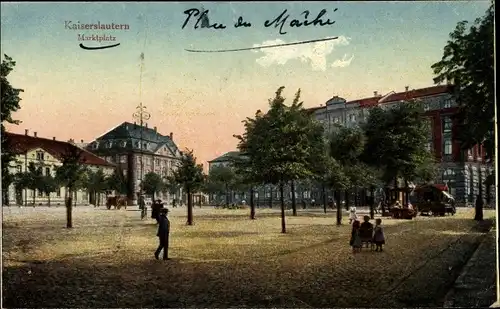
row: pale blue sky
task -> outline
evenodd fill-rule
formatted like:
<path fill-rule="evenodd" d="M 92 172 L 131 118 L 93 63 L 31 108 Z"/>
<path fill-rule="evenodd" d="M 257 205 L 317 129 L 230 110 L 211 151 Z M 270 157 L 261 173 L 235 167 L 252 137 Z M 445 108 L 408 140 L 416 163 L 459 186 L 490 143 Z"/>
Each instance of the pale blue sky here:
<path fill-rule="evenodd" d="M 142 100 L 153 114 L 149 124 L 166 133 L 173 131 L 181 148 L 192 147 L 203 162 L 235 147 L 236 142 L 231 136 L 242 131 L 241 120 L 254 114 L 256 109 L 266 109 L 267 101 L 281 85 L 287 86 L 285 92 L 290 98 L 300 86 L 306 106 L 318 106 L 334 95 L 342 96 L 349 100 L 372 95 L 375 90 L 383 94 L 392 90 L 402 91 L 407 84 L 412 88 L 431 86 L 433 74 L 429 66 L 440 59 L 449 34 L 460 20 L 472 20 L 483 15 L 489 5 L 487 1 L 419 2 L 328 2 L 250 3 L 238 2 L 202 3 L 203 7 L 209 10 L 210 21 L 227 24 L 226 30 L 181 28 L 185 18 L 183 11 L 189 8 L 201 8 L 201 3 L 1 3 L 1 51 L 17 60 L 17 68 L 10 78 L 13 84 L 24 89 L 22 110 L 16 115 L 24 123 L 13 130 L 23 131 L 27 128 L 44 136 L 90 140 L 123 121 L 131 121 L 131 115 L 139 100 L 139 54 L 145 52 L 145 64 Z M 96 51 L 85 51 L 78 47 L 77 33 L 93 34 L 95 32 L 68 30 L 64 28 L 65 21 L 88 23 L 121 23 L 130 25 L 130 31 L 113 31 L 118 41 L 104 44 L 121 43 L 119 47 Z M 274 18 L 287 8 L 291 19 L 308 9 L 312 20 L 323 8 L 327 10 L 326 18 L 337 21 L 333 26 L 292 28 L 286 27 L 288 33 L 281 36 L 276 28 L 264 28 L 264 21 Z M 333 37 L 342 37 L 334 43 L 272 49 L 266 53 L 250 51 L 227 53 L 187 53 L 184 48 L 208 49 L 241 48 L 278 40 L 287 42 Z M 232 25 L 239 16 L 252 23 L 252 27 L 235 29 Z M 331 66 L 336 61 L 344 66 Z M 148 41 L 143 49 L 145 33 Z M 84 43 L 94 47 L 100 43 Z"/>

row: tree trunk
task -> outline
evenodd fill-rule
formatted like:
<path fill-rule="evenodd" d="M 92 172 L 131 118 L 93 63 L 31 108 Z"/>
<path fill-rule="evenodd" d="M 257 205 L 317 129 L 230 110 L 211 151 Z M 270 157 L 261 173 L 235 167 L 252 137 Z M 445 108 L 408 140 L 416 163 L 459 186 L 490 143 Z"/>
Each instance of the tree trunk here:
<path fill-rule="evenodd" d="M 347 188 L 344 193 L 345 197 L 345 204 L 346 210 L 349 210 L 350 203 L 349 198 L 349 191 Z"/>
<path fill-rule="evenodd" d="M 193 213 L 192 196 L 191 189 L 189 188 L 185 191 L 187 191 L 187 225 L 193 225 Z"/>
<path fill-rule="evenodd" d="M 335 200 L 336 198 L 337 210 L 337 215 L 336 213 L 337 221 L 337 225 L 341 225 L 342 223 L 342 215 L 341 198 L 341 192 L 340 190 L 336 190 L 334 194 Z"/>
<path fill-rule="evenodd" d="M 250 219 L 254 220 L 255 218 L 255 212 L 254 195 L 254 189 L 253 185 L 250 189 Z"/>
<path fill-rule="evenodd" d="M 284 192 L 284 186 L 282 182 L 280 184 L 280 193 L 281 211 L 281 221 L 282 233 L 286 233 L 286 229 L 285 214 L 285 206 L 283 190 Z"/>
<path fill-rule="evenodd" d="M 323 204 L 324 212 L 326 215 L 327 211 L 327 207 L 326 190 L 326 186 L 323 182 L 322 187 L 322 194 Z"/>
<path fill-rule="evenodd" d="M 273 200 L 273 191 L 271 186 L 270 188 L 270 195 L 269 204 L 269 208 L 272 208 Z"/>
<path fill-rule="evenodd" d="M 36 193 L 36 189 L 33 189 L 33 207 L 35 207 Z"/>
<path fill-rule="evenodd" d="M 52 206 L 51 205 L 50 196 L 50 192 L 47 193 L 48 203 L 48 207 Z"/>
<path fill-rule="evenodd" d="M 74 205 L 76 208 L 77 198 L 77 192 L 75 189 L 74 196 Z"/>
<path fill-rule="evenodd" d="M 230 195 L 228 184 L 226 184 L 225 187 L 226 187 L 225 194 L 226 209 L 227 207 L 228 209 L 230 201 L 229 200 L 229 193 Z"/>
<path fill-rule="evenodd" d="M 295 181 L 292 180 L 291 183 L 292 202 L 292 204 L 293 216 L 297 216 L 296 200 L 295 197 Z"/>
<path fill-rule="evenodd" d="M 375 199 L 374 191 L 374 188 L 373 185 L 370 189 L 370 201 L 369 199 L 370 207 L 370 217 L 373 221 L 374 217 Z"/>
<path fill-rule="evenodd" d="M 72 208 L 73 204 L 71 191 L 70 191 L 67 197 L 66 202 L 66 212 L 67 222 L 66 227 L 68 228 L 72 228 Z"/>

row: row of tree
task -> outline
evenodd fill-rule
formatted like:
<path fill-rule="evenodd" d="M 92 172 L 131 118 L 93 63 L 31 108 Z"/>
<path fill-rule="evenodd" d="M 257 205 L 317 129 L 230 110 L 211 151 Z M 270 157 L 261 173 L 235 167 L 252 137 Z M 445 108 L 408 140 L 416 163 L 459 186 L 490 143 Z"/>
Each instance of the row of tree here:
<path fill-rule="evenodd" d="M 13 183 L 17 192 L 26 189 L 33 190 L 33 203 L 35 206 L 36 196 L 36 192 L 42 192 L 47 195 L 49 207 L 50 205 L 50 195 L 63 187 L 67 186 L 66 174 L 65 169 L 61 167 L 56 167 L 54 175 L 52 173 L 44 174 L 43 171 L 44 165 L 30 162 L 24 172 L 13 175 Z M 115 170 L 115 172 L 109 176 L 104 173 L 102 169 L 93 170 L 82 165 L 75 174 L 76 178 L 73 188 L 74 191 L 81 189 L 86 190 L 89 194 L 90 201 L 98 204 L 100 200 L 99 195 L 108 191 L 113 191 L 117 193 L 126 193 L 127 188 L 126 184 L 126 180 L 120 170 Z"/>

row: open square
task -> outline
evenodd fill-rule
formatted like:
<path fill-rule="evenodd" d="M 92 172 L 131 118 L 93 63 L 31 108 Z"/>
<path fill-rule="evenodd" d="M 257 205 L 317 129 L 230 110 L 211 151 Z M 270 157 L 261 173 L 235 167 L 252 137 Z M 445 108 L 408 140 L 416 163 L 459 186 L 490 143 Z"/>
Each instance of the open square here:
<path fill-rule="evenodd" d="M 171 209 L 170 261 L 156 261 L 152 255 L 157 245 L 156 225 L 152 219 L 140 221 L 139 211 L 130 209 L 117 211 L 90 207 L 75 207 L 74 212 L 74 229 L 65 229 L 65 211 L 64 207 L 34 208 L 3 207 L 3 282 L 5 307 L 276 307 L 353 307 L 442 306 L 445 294 L 467 260 L 481 241 L 494 213 L 489 210 L 485 211 L 485 221 L 482 225 L 472 220 L 473 209 L 460 209 L 455 216 L 439 217 L 418 217 L 412 220 L 383 219 L 387 242 L 384 252 L 372 252 L 368 249 L 354 256 L 349 245 L 350 227 L 345 213 L 342 226 L 335 226 L 335 211 L 324 214 L 319 209 L 298 211 L 298 216 L 294 217 L 287 211 L 287 234 L 280 234 L 280 217 L 278 209 L 257 209 L 257 220 L 249 220 L 249 210 L 225 210 L 206 207 L 194 209 L 194 226 L 186 226 L 186 207 Z"/>

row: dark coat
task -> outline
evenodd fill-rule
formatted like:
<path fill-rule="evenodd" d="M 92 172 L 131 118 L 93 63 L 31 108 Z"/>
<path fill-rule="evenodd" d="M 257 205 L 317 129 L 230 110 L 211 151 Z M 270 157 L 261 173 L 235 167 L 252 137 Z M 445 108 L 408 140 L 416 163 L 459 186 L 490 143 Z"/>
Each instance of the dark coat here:
<path fill-rule="evenodd" d="M 170 222 L 166 216 L 162 214 L 162 215 L 159 216 L 159 223 L 157 235 L 159 237 L 168 237 L 170 230 Z"/>

